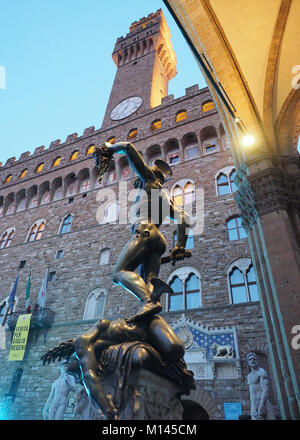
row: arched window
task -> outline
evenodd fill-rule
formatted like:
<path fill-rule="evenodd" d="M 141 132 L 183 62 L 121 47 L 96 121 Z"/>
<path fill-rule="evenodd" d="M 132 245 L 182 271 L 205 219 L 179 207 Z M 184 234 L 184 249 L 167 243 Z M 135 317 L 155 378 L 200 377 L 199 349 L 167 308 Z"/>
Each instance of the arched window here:
<path fill-rule="evenodd" d="M 194 184 L 190 181 L 186 179 L 183 179 L 179 181 L 172 187 L 171 191 L 171 195 L 173 202 L 177 204 L 179 206 L 184 206 L 191 205 L 195 199 L 195 188 Z"/>
<path fill-rule="evenodd" d="M 109 262 L 110 253 L 110 249 L 109 248 L 105 248 L 101 250 L 100 255 L 99 264 L 100 266 L 105 265 L 107 265 Z"/>
<path fill-rule="evenodd" d="M 228 178 L 225 174 L 221 173 L 218 177 L 217 179 L 218 195 L 222 195 L 229 194 L 230 192 L 230 188 L 228 180 Z"/>
<path fill-rule="evenodd" d="M 247 238 L 247 234 L 245 230 L 242 226 L 242 221 L 241 217 L 237 216 L 234 217 L 227 221 L 227 227 L 228 237 L 229 241 L 241 240 Z"/>
<path fill-rule="evenodd" d="M 184 186 L 183 190 L 184 198 L 184 204 L 185 206 L 190 204 L 194 201 L 195 197 L 195 191 L 194 184 L 190 183 L 192 182 L 187 182 Z"/>
<path fill-rule="evenodd" d="M 129 132 L 128 137 L 128 139 L 132 139 L 136 137 L 137 137 L 138 131 L 137 129 L 133 129 Z"/>
<path fill-rule="evenodd" d="M 170 281 L 170 286 L 173 290 L 174 293 L 169 295 L 169 299 L 168 310 L 170 311 L 179 310 L 183 310 L 184 308 L 184 295 L 183 284 L 181 280 L 178 276 L 175 276 L 171 282 Z"/>
<path fill-rule="evenodd" d="M 202 305 L 201 298 L 201 294 L 200 275 L 197 270 L 191 267 L 185 266 L 175 270 L 168 278 L 168 283 L 172 288 L 174 293 L 168 295 L 167 303 L 167 307 L 168 311 L 191 309 L 200 308 Z"/>
<path fill-rule="evenodd" d="M 176 122 L 179 122 L 184 120 L 187 119 L 187 113 L 184 109 L 183 111 L 179 111 L 176 115 Z"/>
<path fill-rule="evenodd" d="M 10 246 L 11 242 L 12 239 L 15 231 L 14 229 L 9 229 L 3 233 L 0 239 L 0 249 L 6 248 Z"/>
<path fill-rule="evenodd" d="M 40 163 L 37 167 L 35 172 L 38 173 L 39 173 L 43 170 L 44 166 L 44 163 Z"/>
<path fill-rule="evenodd" d="M 77 159 L 79 152 L 80 151 L 76 150 L 72 153 L 71 158 L 71 160 L 73 160 Z"/>
<path fill-rule="evenodd" d="M 232 167 L 226 167 L 218 171 L 218 173 L 216 179 L 217 189 L 217 193 L 219 196 L 235 192 L 238 189 L 234 181 L 234 180 L 236 176 L 236 170 Z"/>
<path fill-rule="evenodd" d="M 53 163 L 53 167 L 58 167 L 56 166 L 60 165 L 61 161 L 61 157 L 57 157 L 54 161 Z"/>
<path fill-rule="evenodd" d="M 30 230 L 27 238 L 27 242 L 37 241 L 38 240 L 42 237 L 43 231 L 45 227 L 45 222 L 44 220 L 40 220 L 36 222 L 35 222 L 31 228 Z"/>
<path fill-rule="evenodd" d="M 230 265 L 227 271 L 230 296 L 230 301 L 234 304 L 239 303 L 250 302 L 259 300 L 258 288 L 257 287 L 255 271 L 250 258 L 242 258 L 237 260 Z"/>
<path fill-rule="evenodd" d="M 161 122 L 161 120 L 159 119 L 157 120 L 155 120 L 151 125 L 151 129 L 154 131 L 160 129 L 162 125 Z"/>
<path fill-rule="evenodd" d="M 198 277 L 195 274 L 191 273 L 185 283 L 186 309 L 193 309 L 198 308 L 201 306 L 200 301 L 200 294 L 199 296 L 200 288 L 200 281 Z"/>
<path fill-rule="evenodd" d="M 20 177 L 21 179 L 25 178 L 26 175 L 28 171 L 28 169 L 25 169 L 21 172 Z"/>
<path fill-rule="evenodd" d="M 234 169 L 230 174 L 230 182 L 231 192 L 234 192 L 238 190 L 238 189 L 234 181 L 235 178 L 237 173 L 236 172 Z"/>
<path fill-rule="evenodd" d="M 101 288 L 96 288 L 89 294 L 86 303 L 83 318 L 84 320 L 93 319 L 99 319 L 103 318 L 105 304 L 106 296 L 105 290 Z"/>
<path fill-rule="evenodd" d="M 95 149 L 95 145 L 90 145 L 87 150 L 86 154 L 89 155 L 94 153 Z"/>
<path fill-rule="evenodd" d="M 203 102 L 202 108 L 202 112 L 206 112 L 214 109 L 215 107 L 214 102 L 212 101 L 208 101 L 204 103 Z"/>
<path fill-rule="evenodd" d="M 183 202 L 183 190 L 181 186 L 179 185 L 177 185 L 173 188 L 172 193 L 172 199 L 175 204 L 179 206 L 182 206 Z"/>
<path fill-rule="evenodd" d="M 10 183 L 11 179 L 12 179 L 12 175 L 11 174 L 7 176 L 4 182 L 6 184 Z"/>
<path fill-rule="evenodd" d="M 69 214 L 64 218 L 62 223 L 61 225 L 60 234 L 62 234 L 62 235 L 67 233 L 70 232 L 71 227 L 73 220 L 73 215 Z"/>

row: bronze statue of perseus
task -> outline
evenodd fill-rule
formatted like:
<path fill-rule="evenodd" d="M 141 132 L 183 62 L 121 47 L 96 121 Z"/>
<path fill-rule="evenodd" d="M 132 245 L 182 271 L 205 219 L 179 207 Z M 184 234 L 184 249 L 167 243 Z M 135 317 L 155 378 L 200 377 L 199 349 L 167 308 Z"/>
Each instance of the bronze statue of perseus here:
<path fill-rule="evenodd" d="M 191 253 L 185 250 L 189 220 L 187 213 L 173 202 L 163 188 L 166 176 L 172 175 L 172 168 L 163 160 L 156 160 L 153 166 L 148 166 L 139 152 L 131 142 L 118 142 L 112 145 L 107 143 L 95 148 L 94 156 L 96 164 L 100 169 L 100 180 L 108 166 L 110 161 L 114 154 L 125 154 L 130 165 L 139 177 L 135 185 L 140 191 L 136 199 L 138 206 L 138 214 L 133 221 L 131 238 L 123 248 L 115 266 L 113 274 L 113 282 L 135 295 L 142 304 L 142 308 L 140 312 L 130 319 L 134 320 L 139 319 L 146 315 L 158 313 L 162 310 L 160 303 L 160 294 L 165 293 L 172 293 L 172 288 L 158 278 L 162 256 L 166 250 L 166 241 L 159 229 L 166 216 L 177 223 L 177 244 L 170 252 L 171 261 L 188 257 Z M 152 204 L 154 196 L 157 199 Z M 135 272 L 138 267 L 139 273 Z"/>
<path fill-rule="evenodd" d="M 94 158 L 100 173 L 101 180 L 114 154 L 126 154 L 129 163 L 138 175 L 135 185 L 138 191 L 135 203 L 137 213 L 132 225 L 132 235 L 120 254 L 113 272 L 113 282 L 133 294 L 141 302 L 141 309 L 134 315 L 128 318 L 111 321 L 104 319 L 99 320 L 85 333 L 65 342 L 50 350 L 42 358 L 44 363 L 63 358 L 70 359 L 70 370 L 85 388 L 88 395 L 99 409 L 99 417 L 102 410 L 107 419 L 118 419 L 122 415 L 127 402 L 132 398 L 129 389 L 129 380 L 132 370 L 146 370 L 165 378 L 179 386 L 181 394 L 188 394 L 190 390 L 195 388 L 192 372 L 187 370 L 183 357 L 184 353 L 184 344 L 164 319 L 158 315 L 161 311 L 160 297 L 162 293 L 174 293 L 170 286 L 158 278 L 162 257 L 166 249 L 166 241 L 159 229 L 167 215 L 177 223 L 177 242 L 166 261 L 174 262 L 192 255 L 185 249 L 189 219 L 183 209 L 175 205 L 163 188 L 166 176 L 173 174 L 170 166 L 162 160 L 156 160 L 153 166 L 148 166 L 134 145 L 128 142 L 119 142 L 112 145 L 108 143 L 95 148 Z M 108 384 L 113 383 L 114 393 L 108 392 Z M 154 196 L 157 203 L 152 203 Z"/>

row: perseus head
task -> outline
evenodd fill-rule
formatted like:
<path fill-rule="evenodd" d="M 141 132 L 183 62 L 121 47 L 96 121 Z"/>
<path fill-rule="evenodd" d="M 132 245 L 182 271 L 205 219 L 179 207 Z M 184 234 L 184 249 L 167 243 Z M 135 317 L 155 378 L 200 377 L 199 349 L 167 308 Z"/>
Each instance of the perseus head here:
<path fill-rule="evenodd" d="M 258 358 L 255 352 L 249 352 L 246 357 L 246 359 L 250 368 L 254 368 L 254 369 L 258 367 Z"/>
<path fill-rule="evenodd" d="M 172 175 L 172 171 L 171 167 L 164 161 L 159 159 L 155 161 L 153 167 L 152 165 L 151 169 L 154 173 L 156 177 L 160 182 L 162 184 L 163 184 L 167 175 Z"/>

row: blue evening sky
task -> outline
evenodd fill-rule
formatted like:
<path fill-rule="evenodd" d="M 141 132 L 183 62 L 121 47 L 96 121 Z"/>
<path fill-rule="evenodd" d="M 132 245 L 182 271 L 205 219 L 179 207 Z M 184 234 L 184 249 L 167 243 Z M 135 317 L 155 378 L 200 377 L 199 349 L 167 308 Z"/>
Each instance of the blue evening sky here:
<path fill-rule="evenodd" d="M 178 75 L 169 83 L 169 92 L 177 98 L 185 94 L 185 88 L 195 84 L 205 88 L 205 82 L 188 46 L 174 21 L 161 0 L 153 0 L 145 2 L 138 0 L 84 0 L 11 0 L 2 2 L 0 18 L 0 74 L 5 68 L 6 78 L 6 88 L 2 90 L 0 81 L 0 162 L 4 163 L 9 158 L 14 156 L 18 159 L 21 153 L 28 151 L 33 152 L 36 147 L 44 144 L 47 149 L 51 141 L 58 139 L 64 142 L 68 134 L 77 132 L 80 136 L 85 128 L 94 125 L 96 129 L 100 128 L 116 70 L 111 55 L 117 37 L 125 35 L 128 31 L 131 23 L 162 7 L 171 31 L 173 47 L 177 55 L 178 65 Z"/>

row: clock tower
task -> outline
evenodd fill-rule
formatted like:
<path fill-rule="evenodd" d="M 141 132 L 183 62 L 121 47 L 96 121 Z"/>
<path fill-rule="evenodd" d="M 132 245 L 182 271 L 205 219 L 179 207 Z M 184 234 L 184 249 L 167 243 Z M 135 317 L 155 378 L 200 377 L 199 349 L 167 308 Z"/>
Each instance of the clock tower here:
<path fill-rule="evenodd" d="M 168 81 L 176 75 L 176 56 L 171 43 L 169 30 L 161 9 L 141 19 L 130 26 L 129 33 L 117 39 L 112 56 L 117 68 L 117 70 L 101 129 L 108 129 L 123 121 L 133 119 L 138 115 L 144 114 L 152 108 L 161 104 L 161 99 L 168 95 Z"/>

